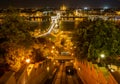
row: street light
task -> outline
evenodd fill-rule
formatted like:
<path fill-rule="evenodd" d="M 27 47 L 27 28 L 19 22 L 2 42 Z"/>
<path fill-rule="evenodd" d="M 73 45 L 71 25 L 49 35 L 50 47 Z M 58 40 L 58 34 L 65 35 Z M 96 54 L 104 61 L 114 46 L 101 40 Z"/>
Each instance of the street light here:
<path fill-rule="evenodd" d="M 100 56 L 100 60 L 103 65 L 104 67 L 105 65 L 104 61 L 105 55 L 105 54 L 101 54 Z"/>
<path fill-rule="evenodd" d="M 103 58 L 106 56 L 103 54 L 100 55 L 102 59 Z"/>
<path fill-rule="evenodd" d="M 101 62 L 104 57 L 105 59 L 105 54 L 100 54 L 100 56 L 98 58 L 98 63 L 100 63 Z"/>
<path fill-rule="evenodd" d="M 52 46 L 52 50 L 53 49 L 56 47 Z"/>
<path fill-rule="evenodd" d="M 27 62 L 25 63 L 30 63 L 30 59 L 29 58 L 25 60 Z"/>
<path fill-rule="evenodd" d="M 49 73 L 50 68 L 48 65 L 47 68 L 46 68 Z"/>
<path fill-rule="evenodd" d="M 51 54 L 52 53 L 55 51 L 51 50 Z"/>

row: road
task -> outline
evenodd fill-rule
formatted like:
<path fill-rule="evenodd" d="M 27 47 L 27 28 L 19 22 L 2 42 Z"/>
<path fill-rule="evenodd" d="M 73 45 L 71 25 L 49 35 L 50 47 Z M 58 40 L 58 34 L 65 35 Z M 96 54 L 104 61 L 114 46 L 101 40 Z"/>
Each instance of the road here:
<path fill-rule="evenodd" d="M 83 84 L 81 80 L 78 76 L 76 72 L 74 75 L 70 75 L 66 74 L 65 69 L 65 64 L 63 63 L 61 63 L 59 68 L 56 74 L 52 80 L 51 78 L 52 82 L 46 81 L 46 83 L 44 84 Z"/>

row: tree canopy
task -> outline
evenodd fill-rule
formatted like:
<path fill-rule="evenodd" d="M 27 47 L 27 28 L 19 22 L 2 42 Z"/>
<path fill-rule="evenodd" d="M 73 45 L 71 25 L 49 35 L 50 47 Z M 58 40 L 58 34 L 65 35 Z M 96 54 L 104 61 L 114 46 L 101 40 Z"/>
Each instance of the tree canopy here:
<path fill-rule="evenodd" d="M 26 58 L 33 58 L 30 60 L 34 60 L 34 62 L 36 62 L 44 58 L 41 58 L 42 56 L 43 55 L 41 46 L 44 45 L 40 42 L 38 42 L 39 40 L 34 38 L 31 34 L 30 32 L 34 32 L 35 29 L 38 28 L 38 24 L 34 23 L 32 23 L 28 21 L 23 17 L 22 18 L 19 14 L 19 10 L 18 12 L 17 10 L 13 8 L 9 8 L 5 14 L 5 15 L 2 25 L 0 27 L 0 59 L 2 58 L 4 59 L 4 63 L 8 64 L 10 69 L 14 71 L 15 71 L 19 70 L 22 65 L 23 65 Z M 32 55 L 33 54 L 35 55 Z"/>
<path fill-rule="evenodd" d="M 74 44 L 76 47 L 76 55 L 81 58 L 87 58 L 93 60 L 95 60 L 100 57 L 101 54 L 105 54 L 106 57 L 114 57 L 120 55 L 120 28 L 119 28 L 116 26 L 117 24 L 113 22 L 109 21 L 105 21 L 100 19 L 97 19 L 93 21 L 89 20 L 86 20 L 80 23 L 79 24 L 77 28 L 76 28 L 72 39 L 74 43 Z"/>
<path fill-rule="evenodd" d="M 27 44 L 33 41 L 28 42 L 28 38 L 30 41 L 32 38 L 32 37 L 29 32 L 30 30 L 30 22 L 29 24 L 26 20 L 25 22 L 25 18 L 24 18 L 20 16 L 19 17 L 19 12 L 18 12 L 14 9 L 12 8 L 11 7 L 7 13 L 5 13 L 5 15 L 2 25 L 0 29 L 0 39 L 4 40 L 5 41 L 4 44 L 5 42 L 12 43 L 19 45 L 24 44 L 25 45 L 29 45 Z"/>

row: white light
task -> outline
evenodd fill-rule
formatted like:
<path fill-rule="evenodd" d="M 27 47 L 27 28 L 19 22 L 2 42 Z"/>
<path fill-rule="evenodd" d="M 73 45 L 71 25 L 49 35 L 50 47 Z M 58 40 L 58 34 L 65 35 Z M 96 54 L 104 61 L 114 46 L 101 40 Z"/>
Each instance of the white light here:
<path fill-rule="evenodd" d="M 101 58 L 104 58 L 106 56 L 103 54 L 101 54 Z"/>
<path fill-rule="evenodd" d="M 115 72 L 115 70 L 113 69 L 111 69 L 111 72 Z"/>
<path fill-rule="evenodd" d="M 88 8 L 89 7 L 84 7 L 84 10 L 87 10 Z"/>
<path fill-rule="evenodd" d="M 58 24 L 56 24 L 55 27 L 58 27 Z"/>
<path fill-rule="evenodd" d="M 30 63 L 30 59 L 26 59 L 26 63 Z"/>
<path fill-rule="evenodd" d="M 107 5 L 105 8 L 104 6 L 104 9 L 108 9 Z"/>
<path fill-rule="evenodd" d="M 71 71 L 69 68 L 68 72 L 70 73 Z"/>

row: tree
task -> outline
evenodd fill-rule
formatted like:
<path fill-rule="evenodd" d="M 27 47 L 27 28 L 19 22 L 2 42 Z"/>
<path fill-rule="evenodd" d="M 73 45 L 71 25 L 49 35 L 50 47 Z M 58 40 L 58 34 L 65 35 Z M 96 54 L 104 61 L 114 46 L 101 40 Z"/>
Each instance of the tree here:
<path fill-rule="evenodd" d="M 34 43 L 34 42 L 33 38 L 29 32 L 31 31 L 31 27 L 30 23 L 25 20 L 25 18 L 24 18 L 20 16 L 19 17 L 19 13 L 16 9 L 12 8 L 9 8 L 5 14 L 5 15 L 2 25 L 0 27 L 0 49 L 3 49 L 4 51 L 5 52 L 1 51 L 2 53 L 2 54 L 0 53 L 3 57 L 4 56 L 6 63 L 9 64 L 10 68 L 15 71 L 16 71 L 21 67 L 22 63 L 21 64 L 22 60 L 20 59 L 22 59 L 24 55 L 24 59 L 25 57 L 26 56 L 30 54 L 31 53 L 27 54 L 29 53 L 25 53 L 27 49 L 31 47 Z M 23 53 L 25 54 L 20 54 Z"/>
<path fill-rule="evenodd" d="M 41 31 L 45 31 L 49 28 L 50 24 L 50 20 L 49 22 L 50 16 L 45 16 L 44 15 L 43 20 L 40 24 L 40 29 Z"/>
<path fill-rule="evenodd" d="M 43 54 L 41 49 L 40 48 L 38 49 L 33 48 L 32 54 L 33 53 L 32 55 L 34 56 L 31 56 L 32 59 L 34 63 L 37 62 L 41 61 L 45 59 L 45 57 L 43 57 Z"/>
<path fill-rule="evenodd" d="M 119 55 L 120 53 L 120 33 L 119 28 L 116 27 L 116 24 L 110 21 L 106 21 L 99 19 L 93 21 L 87 20 L 86 20 L 80 23 L 78 27 L 75 31 L 73 37 L 73 41 L 75 45 L 76 47 L 77 45 L 76 52 L 79 56 L 80 58 L 84 58 L 88 59 L 95 60 L 101 56 L 99 55 L 103 53 L 107 56 L 114 57 Z"/>
<path fill-rule="evenodd" d="M 60 25 L 61 25 L 61 30 L 66 31 L 72 31 L 73 30 L 75 26 L 75 22 L 68 22 L 62 21 Z"/>
<path fill-rule="evenodd" d="M 24 63 L 25 65 L 25 60 L 28 58 L 32 58 L 30 59 L 34 61 L 32 62 L 37 62 L 43 60 L 44 60 L 44 54 L 43 50 L 44 52 L 43 45 L 45 45 L 47 43 L 51 44 L 44 38 L 34 38 L 31 34 L 31 32 L 34 32 L 37 28 L 38 30 L 40 25 L 36 23 L 33 23 L 26 21 L 27 20 L 23 17 L 19 16 L 19 11 L 17 11 L 17 10 L 13 8 L 9 8 L 5 14 L 5 15 L 2 25 L 0 27 L 0 59 L 3 58 L 5 63 L 8 64 L 10 69 L 14 71 L 18 71 L 21 67 Z M 50 24 L 49 22 L 47 23 L 42 23 L 43 27 L 44 25 L 45 27 L 43 30 L 47 30 L 45 28 L 49 26 L 46 24 Z M 41 26 L 41 30 L 42 32 L 42 27 Z M 47 17 L 46 18 L 47 20 Z"/>
<path fill-rule="evenodd" d="M 32 37 L 29 32 L 30 30 L 30 25 L 29 27 L 30 23 L 25 21 L 25 18 L 19 16 L 19 12 L 15 11 L 17 10 L 13 8 L 11 8 L 7 11 L 8 12 L 4 14 L 6 15 L 4 18 L 3 23 L 0 30 L 0 39 L 4 39 L 6 41 L 4 42 L 13 43 L 19 45 L 25 44 L 24 45 L 28 44 L 27 40 L 30 39 L 28 40 L 32 39 Z M 30 40 L 29 44 L 31 42 Z"/>

